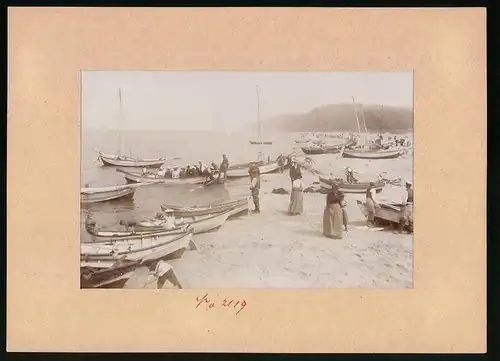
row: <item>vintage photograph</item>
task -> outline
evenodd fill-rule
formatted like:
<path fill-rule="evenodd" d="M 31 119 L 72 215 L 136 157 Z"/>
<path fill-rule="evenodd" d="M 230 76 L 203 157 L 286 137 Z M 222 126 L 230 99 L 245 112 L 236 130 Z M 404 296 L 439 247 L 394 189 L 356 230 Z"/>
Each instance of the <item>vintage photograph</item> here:
<path fill-rule="evenodd" d="M 80 288 L 159 288 L 182 289 L 197 288 L 300 289 L 343 288 L 400 289 L 413 287 L 413 72 L 257 72 L 214 71 L 81 71 L 81 217 Z"/>

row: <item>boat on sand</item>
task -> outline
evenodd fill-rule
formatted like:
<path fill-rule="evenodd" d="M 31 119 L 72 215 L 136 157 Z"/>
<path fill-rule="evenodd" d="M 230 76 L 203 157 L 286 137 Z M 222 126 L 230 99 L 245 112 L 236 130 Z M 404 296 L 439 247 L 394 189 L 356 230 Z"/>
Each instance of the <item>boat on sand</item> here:
<path fill-rule="evenodd" d="M 178 217 L 185 217 L 204 216 L 217 213 L 221 213 L 238 207 L 243 205 L 248 204 L 248 196 L 240 199 L 228 201 L 216 204 L 202 205 L 189 207 L 171 204 L 161 204 L 161 210 L 164 211 L 169 210 L 173 216 Z"/>
<path fill-rule="evenodd" d="M 112 267 L 118 260 L 147 262 L 146 261 L 177 259 L 181 257 L 186 249 L 196 249 L 196 246 L 192 240 L 192 232 L 183 232 L 179 235 L 161 235 L 161 233 L 156 233 L 150 234 L 141 238 L 132 238 L 119 239 L 109 242 L 85 242 L 80 244 L 80 259 L 81 267 L 106 268 Z"/>
<path fill-rule="evenodd" d="M 123 173 L 124 176 L 127 182 L 131 184 L 138 183 L 146 183 L 163 184 L 172 185 L 195 184 L 203 184 L 207 177 L 194 177 L 172 178 L 165 178 L 164 176 L 160 176 L 154 173 L 149 173 L 143 174 L 140 172 L 132 172 L 118 168 L 117 172 Z"/>
<path fill-rule="evenodd" d="M 405 152 L 402 149 L 398 148 L 381 149 L 377 149 L 362 147 L 364 148 L 344 149 L 342 152 L 342 156 L 345 158 L 371 159 L 375 160 L 376 159 L 392 159 L 397 158 Z"/>
<path fill-rule="evenodd" d="M 379 202 L 380 208 L 376 207 L 375 210 L 375 221 L 379 223 L 389 223 L 394 226 L 399 224 L 402 214 L 403 208 L 402 204 L 394 203 Z M 359 200 L 357 200 L 357 204 L 361 211 L 364 216 L 367 217 L 368 213 L 366 209 L 366 203 Z M 413 222 L 410 222 L 410 231 L 413 231 Z"/>
<path fill-rule="evenodd" d="M 347 182 L 340 178 L 336 179 L 330 179 L 320 176 L 319 177 L 320 185 L 322 189 L 329 190 L 331 189 L 333 184 L 339 185 L 339 190 L 345 193 L 365 193 L 369 186 L 370 182 L 355 182 L 353 183 Z M 381 192 L 384 186 L 385 186 L 385 182 L 378 179 L 375 183 L 375 188 L 376 192 Z"/>

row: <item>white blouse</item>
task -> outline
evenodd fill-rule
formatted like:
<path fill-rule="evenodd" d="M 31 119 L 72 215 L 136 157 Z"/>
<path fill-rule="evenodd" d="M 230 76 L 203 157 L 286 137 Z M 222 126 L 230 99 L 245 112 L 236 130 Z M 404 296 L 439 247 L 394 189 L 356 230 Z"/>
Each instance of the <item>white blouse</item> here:
<path fill-rule="evenodd" d="M 303 188 L 303 184 L 302 179 L 298 178 L 300 179 L 295 179 L 292 183 L 292 188 L 297 189 L 298 189 L 302 190 Z"/>

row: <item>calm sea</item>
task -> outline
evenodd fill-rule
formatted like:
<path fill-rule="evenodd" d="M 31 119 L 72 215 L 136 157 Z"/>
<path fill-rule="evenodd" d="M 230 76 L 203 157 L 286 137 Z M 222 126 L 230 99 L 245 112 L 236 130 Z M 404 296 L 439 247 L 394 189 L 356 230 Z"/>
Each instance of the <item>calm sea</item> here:
<path fill-rule="evenodd" d="M 184 166 L 201 160 L 208 164 L 213 161 L 220 163 L 222 154 L 226 154 L 231 162 L 246 162 L 257 159 L 258 153 L 261 152 L 275 158 L 282 152 L 289 153 L 295 150 L 301 155 L 300 149 L 294 144 L 293 139 L 297 138 L 297 134 L 281 133 L 272 137 L 273 145 L 252 145 L 248 142 L 252 136 L 239 133 L 232 134 L 209 132 L 130 131 L 124 132 L 125 142 L 125 153 L 143 158 L 165 157 L 169 158 L 180 157 L 181 160 L 167 161 L 168 164 Z M 118 226 L 119 220 L 142 220 L 144 216 L 152 217 L 160 210 L 160 203 L 188 205 L 211 203 L 247 195 L 241 191 L 247 189 L 240 186 L 249 180 L 243 179 L 224 186 L 203 187 L 198 185 L 174 186 L 154 185 L 138 189 L 132 199 L 118 200 L 111 202 L 82 206 L 81 219 L 82 226 L 81 233 L 82 241 L 90 239 L 83 226 L 85 217 L 89 211 L 100 226 L 112 228 Z M 82 132 L 81 153 L 81 186 L 97 187 L 126 184 L 124 177 L 113 167 L 103 167 L 96 161 L 97 155 L 95 148 L 107 153 L 116 153 L 119 146 L 119 140 L 117 132 Z"/>

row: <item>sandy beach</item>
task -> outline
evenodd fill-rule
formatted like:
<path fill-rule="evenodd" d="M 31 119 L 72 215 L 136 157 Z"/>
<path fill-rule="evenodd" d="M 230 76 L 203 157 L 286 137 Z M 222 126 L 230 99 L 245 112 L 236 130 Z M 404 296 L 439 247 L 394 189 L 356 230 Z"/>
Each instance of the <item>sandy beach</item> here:
<path fill-rule="evenodd" d="M 364 194 L 350 194 L 346 196 L 349 219 L 349 231 L 345 232 L 343 240 L 333 240 L 322 236 L 322 219 L 325 202 L 325 195 L 304 193 L 304 214 L 290 217 L 286 212 L 289 204 L 289 195 L 272 194 L 272 189 L 282 187 L 289 190 L 290 182 L 287 171 L 282 174 L 262 175 L 261 202 L 261 213 L 248 215 L 229 221 L 218 231 L 195 236 L 198 251 L 186 252 L 182 258 L 171 262 L 184 288 L 384 288 L 412 288 L 412 263 L 413 235 L 395 234 L 391 231 L 377 228 L 371 229 L 366 226 L 366 221 L 356 203 L 356 199 L 363 200 Z M 391 169 L 388 176 L 411 176 L 411 159 L 386 160 L 382 161 L 347 160 L 337 155 L 327 155 L 314 158 L 319 168 L 327 172 L 333 162 L 337 171 L 348 164 L 357 163 L 355 169 L 369 168 L 370 172 L 363 176 L 370 178 L 383 169 Z M 248 179 L 243 179 L 225 185 L 234 197 L 248 194 Z M 387 185 L 379 195 L 380 199 L 400 199 L 404 192 L 402 187 Z M 304 180 L 307 186 L 317 181 L 317 177 L 304 170 Z"/>

